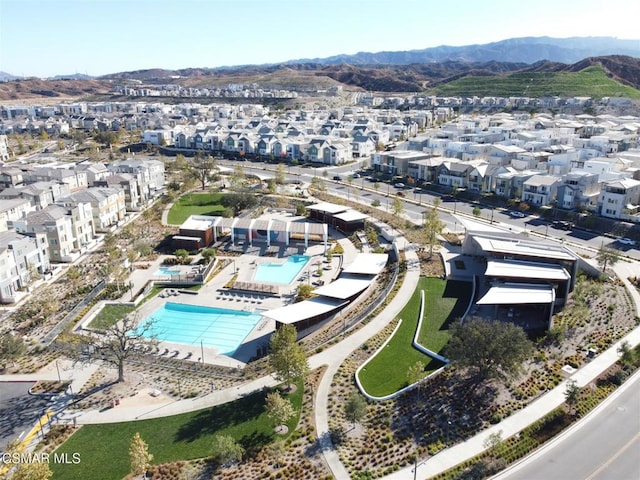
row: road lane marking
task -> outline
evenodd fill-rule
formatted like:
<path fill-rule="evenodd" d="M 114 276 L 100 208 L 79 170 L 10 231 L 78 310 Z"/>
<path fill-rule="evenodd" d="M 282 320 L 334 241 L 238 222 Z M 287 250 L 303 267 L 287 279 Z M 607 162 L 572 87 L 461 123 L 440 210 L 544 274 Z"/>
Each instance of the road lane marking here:
<path fill-rule="evenodd" d="M 584 480 L 592 480 L 601 472 L 613 462 L 631 446 L 634 442 L 640 438 L 640 432 L 639 432 L 631 439 L 613 456 L 609 460 L 604 463 L 598 468 L 589 476 Z"/>

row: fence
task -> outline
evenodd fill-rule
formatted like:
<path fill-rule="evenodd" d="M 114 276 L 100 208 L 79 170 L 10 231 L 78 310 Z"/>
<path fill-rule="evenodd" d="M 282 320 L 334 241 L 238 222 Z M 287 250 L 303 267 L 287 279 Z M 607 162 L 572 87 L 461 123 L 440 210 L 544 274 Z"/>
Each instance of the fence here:
<path fill-rule="evenodd" d="M 41 342 L 44 346 L 49 346 L 66 327 L 79 316 L 79 315 L 106 286 L 106 281 L 104 280 L 97 284 L 92 291 L 69 312 L 50 332 L 45 335 Z"/>

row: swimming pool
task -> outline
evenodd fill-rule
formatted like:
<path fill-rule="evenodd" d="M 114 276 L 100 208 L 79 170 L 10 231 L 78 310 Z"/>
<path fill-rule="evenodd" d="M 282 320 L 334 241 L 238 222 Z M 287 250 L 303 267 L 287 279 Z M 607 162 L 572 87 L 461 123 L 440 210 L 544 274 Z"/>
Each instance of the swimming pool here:
<path fill-rule="evenodd" d="M 144 336 L 162 341 L 198 346 L 202 345 L 211 348 L 217 349 L 219 353 L 229 355 L 233 354 L 242 343 L 246 337 L 261 319 L 261 315 L 248 312 L 187 304 L 181 304 L 168 302 L 151 314 L 147 319 L 153 319 L 153 326 Z"/>
<path fill-rule="evenodd" d="M 283 284 L 290 284 L 305 266 L 311 257 L 304 255 L 292 255 L 283 263 L 263 263 L 258 265 L 254 277 L 254 281 L 261 282 L 267 282 Z"/>
<path fill-rule="evenodd" d="M 181 270 L 174 268 L 161 266 L 154 272 L 154 276 L 165 276 L 169 277 L 173 275 L 179 275 Z"/>

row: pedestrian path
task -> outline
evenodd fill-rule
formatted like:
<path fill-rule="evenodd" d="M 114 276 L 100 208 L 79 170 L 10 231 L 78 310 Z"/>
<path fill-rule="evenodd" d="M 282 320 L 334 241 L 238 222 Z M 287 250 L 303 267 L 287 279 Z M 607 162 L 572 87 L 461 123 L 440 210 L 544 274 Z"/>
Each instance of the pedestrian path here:
<path fill-rule="evenodd" d="M 447 470 L 481 453 L 486 449 L 484 443 L 491 434 L 499 433 L 503 439 L 514 435 L 551 411 L 564 403 L 568 380 L 575 380 L 578 387 L 582 387 L 590 383 L 619 359 L 618 349 L 623 342 L 627 341 L 631 347 L 640 344 L 640 326 L 589 362 L 570 377 L 529 405 L 511 416 L 472 437 L 466 441 L 446 449 L 434 456 L 418 463 L 418 473 L 414 475 L 413 466 L 405 468 L 382 478 L 389 480 L 408 480 L 429 478 Z M 628 276 L 640 275 L 640 263 L 623 263 L 614 265 L 615 271 L 625 284 L 629 290 L 636 306 L 636 310 L 640 312 L 640 296 L 637 291 L 628 280 Z"/>

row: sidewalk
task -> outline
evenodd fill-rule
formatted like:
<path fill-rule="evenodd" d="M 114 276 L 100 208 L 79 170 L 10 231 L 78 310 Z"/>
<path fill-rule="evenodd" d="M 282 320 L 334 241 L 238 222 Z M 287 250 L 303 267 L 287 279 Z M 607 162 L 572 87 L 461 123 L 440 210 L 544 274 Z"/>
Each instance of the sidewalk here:
<path fill-rule="evenodd" d="M 334 376 L 345 359 L 368 339 L 377 333 L 393 320 L 409 301 L 418 283 L 420 271 L 419 261 L 413 245 L 407 245 L 404 250 L 407 263 L 407 269 L 403 284 L 392 301 L 378 316 L 365 326 L 334 346 L 312 357 L 309 362 L 312 369 L 325 365 L 328 367 L 322 378 L 317 390 L 315 408 L 315 420 L 318 438 L 325 458 L 336 480 L 348 480 L 350 477 L 332 444 L 330 439 L 328 417 L 328 399 L 332 381 Z"/>
<path fill-rule="evenodd" d="M 564 403 L 567 383 L 570 379 L 575 380 L 580 388 L 587 385 L 618 360 L 619 356 L 617 350 L 625 340 L 632 346 L 640 344 L 640 326 L 624 337 L 553 389 L 523 409 L 495 425 L 481 432 L 464 442 L 442 451 L 436 455 L 418 464 L 417 476 L 414 477 L 413 466 L 405 468 L 383 478 L 387 480 L 401 480 L 426 479 L 445 471 L 485 451 L 484 443 L 488 436 L 494 433 L 501 432 L 502 438 L 507 438 L 517 433 L 554 409 Z M 640 295 L 635 287 L 628 281 L 627 276 L 640 275 L 640 264 L 619 263 L 613 268 L 629 290 L 636 306 L 636 310 L 640 312 Z"/>

